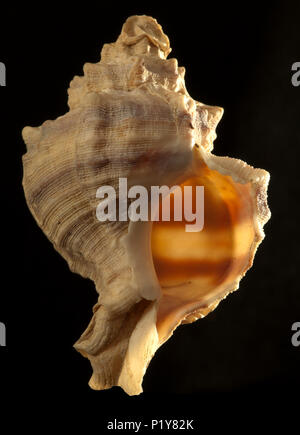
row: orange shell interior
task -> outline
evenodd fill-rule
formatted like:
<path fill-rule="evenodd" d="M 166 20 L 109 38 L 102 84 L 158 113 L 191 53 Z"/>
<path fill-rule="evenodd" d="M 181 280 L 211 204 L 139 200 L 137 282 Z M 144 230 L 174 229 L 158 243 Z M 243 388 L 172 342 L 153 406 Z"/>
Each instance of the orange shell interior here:
<path fill-rule="evenodd" d="M 170 194 L 170 202 L 171 206 L 170 221 L 162 221 L 161 217 L 162 201 L 160 205 L 160 220 L 153 223 L 151 241 L 152 253 L 154 265 L 162 291 L 162 297 L 159 304 L 157 320 L 157 326 L 160 342 L 166 341 L 171 332 L 184 318 L 192 313 L 200 312 L 226 295 L 231 288 L 234 282 L 238 281 L 245 272 L 251 265 L 251 247 L 255 238 L 255 229 L 253 223 L 254 210 L 250 183 L 242 184 L 234 182 L 232 178 L 210 169 L 204 165 L 199 175 L 185 181 L 180 187 L 192 186 L 192 195 L 193 211 L 196 211 L 196 186 L 204 186 L 204 225 L 202 230 L 198 232 L 187 232 L 184 225 L 192 223 L 184 219 L 179 222 L 174 220 L 174 193 Z M 182 196 L 184 204 L 184 191 Z"/>

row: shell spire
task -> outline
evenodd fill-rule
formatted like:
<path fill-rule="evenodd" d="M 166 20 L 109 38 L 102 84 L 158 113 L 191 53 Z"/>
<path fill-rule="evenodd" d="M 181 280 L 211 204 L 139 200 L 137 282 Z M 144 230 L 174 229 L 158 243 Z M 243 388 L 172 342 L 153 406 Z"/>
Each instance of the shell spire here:
<path fill-rule="evenodd" d="M 122 31 L 115 44 L 120 47 L 125 46 L 126 48 L 134 45 L 134 53 L 154 56 L 156 55 L 164 59 L 166 58 L 171 51 L 169 39 L 163 32 L 162 27 L 158 24 L 156 19 L 143 15 L 141 16 L 133 16 L 128 18 L 122 27 Z M 158 51 L 153 50 L 153 47 L 157 47 Z"/>
<path fill-rule="evenodd" d="M 99 297 L 90 323 L 74 347 L 91 362 L 93 374 L 88 385 L 99 390 L 119 385 L 130 395 L 139 394 L 145 370 L 154 354 L 180 324 L 194 321 L 208 314 L 232 291 L 238 288 L 240 280 L 252 264 L 257 247 L 264 237 L 263 227 L 270 216 L 267 201 L 268 172 L 254 168 L 237 159 L 216 156 L 211 153 L 217 125 L 223 114 L 223 108 L 203 104 L 193 99 L 187 92 L 184 79 L 185 69 L 178 66 L 177 59 L 166 59 L 171 50 L 169 40 L 155 19 L 143 15 L 128 17 L 116 42 L 104 45 L 99 63 L 85 63 L 82 77 L 75 76 L 68 91 L 69 112 L 53 121 L 46 121 L 39 127 L 24 127 L 22 134 L 28 150 L 23 157 L 24 172 L 23 185 L 28 205 L 35 219 L 55 248 L 66 260 L 71 270 L 94 281 Z M 184 193 L 182 199 L 194 204 L 197 199 L 192 192 L 199 186 L 204 187 L 204 228 L 198 232 L 186 232 L 186 225 L 191 222 L 184 216 L 181 221 L 175 219 L 175 192 L 167 195 L 173 217 L 168 221 L 162 219 L 162 199 L 156 209 L 160 220 L 150 221 L 117 219 L 100 222 L 97 216 L 99 201 L 98 189 L 107 185 L 116 192 L 115 201 L 124 201 L 120 180 L 126 180 L 125 194 L 138 185 L 150 195 L 153 186 L 178 187 Z"/>

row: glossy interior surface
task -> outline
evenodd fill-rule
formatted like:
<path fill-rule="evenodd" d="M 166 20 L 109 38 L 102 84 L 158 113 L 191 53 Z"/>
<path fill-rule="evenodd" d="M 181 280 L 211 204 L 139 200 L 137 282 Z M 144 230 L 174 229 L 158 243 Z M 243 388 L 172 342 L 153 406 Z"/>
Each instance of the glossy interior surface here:
<path fill-rule="evenodd" d="M 162 201 L 160 205 L 160 220 L 153 223 L 151 242 L 154 265 L 163 293 L 158 312 L 157 327 L 161 341 L 168 336 L 170 330 L 188 314 L 205 307 L 226 294 L 226 290 L 250 265 L 250 250 L 255 234 L 253 223 L 253 205 L 250 185 L 235 183 L 230 176 L 225 176 L 205 166 L 199 175 L 188 180 L 180 186 L 182 194 L 182 214 L 183 218 L 181 222 L 174 220 L 174 193 L 170 195 L 171 214 L 169 222 L 161 219 Z M 190 200 L 190 192 L 185 192 L 184 186 L 192 186 L 192 195 L 193 211 L 196 212 L 196 186 L 204 186 L 204 225 L 202 230 L 198 232 L 186 232 L 186 224 L 192 224 L 184 219 L 184 202 Z"/>

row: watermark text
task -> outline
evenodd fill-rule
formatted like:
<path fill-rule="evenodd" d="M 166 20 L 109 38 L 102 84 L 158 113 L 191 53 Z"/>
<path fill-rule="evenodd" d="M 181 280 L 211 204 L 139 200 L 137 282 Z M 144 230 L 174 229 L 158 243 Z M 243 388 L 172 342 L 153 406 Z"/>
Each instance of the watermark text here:
<path fill-rule="evenodd" d="M 297 331 L 292 335 L 291 339 L 292 345 L 296 347 L 300 346 L 300 322 L 294 322 L 292 326 L 292 331 Z"/>
<path fill-rule="evenodd" d="M 6 346 L 6 328 L 4 323 L 0 322 L 0 346 Z"/>
<path fill-rule="evenodd" d="M 293 86 L 296 87 L 300 86 L 300 62 L 294 62 L 292 66 L 292 71 L 295 71 L 292 75 L 291 81 Z"/>
<path fill-rule="evenodd" d="M 6 86 L 6 68 L 4 63 L 2 62 L 0 62 L 0 86 Z"/>
<path fill-rule="evenodd" d="M 113 221 L 125 221 L 130 220 L 134 222 L 139 221 L 181 221 L 190 222 L 184 226 L 186 232 L 198 232 L 202 230 L 204 225 L 204 186 L 174 186 L 170 187 L 166 186 L 151 186 L 149 195 L 147 188 L 140 185 L 131 186 L 127 192 L 127 178 L 119 178 L 119 190 L 118 194 L 112 186 L 106 185 L 98 188 L 96 194 L 96 198 L 102 199 L 96 209 L 96 214 L 97 218 L 100 222 Z M 171 194 L 173 201 L 173 207 L 171 207 Z M 160 200 L 161 202 L 161 218 L 160 215 Z M 128 206 L 128 199 L 132 200 Z"/>

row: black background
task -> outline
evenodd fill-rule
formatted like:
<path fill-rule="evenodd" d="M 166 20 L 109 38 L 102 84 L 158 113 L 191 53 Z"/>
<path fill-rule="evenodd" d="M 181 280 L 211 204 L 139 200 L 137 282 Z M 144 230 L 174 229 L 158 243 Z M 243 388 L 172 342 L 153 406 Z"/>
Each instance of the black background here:
<path fill-rule="evenodd" d="M 1 271 L 0 319 L 7 327 L 7 346 L 0 348 L 1 419 L 9 418 L 11 427 L 21 421 L 23 426 L 35 427 L 39 416 L 44 416 L 46 425 L 59 421 L 67 424 L 84 422 L 86 429 L 91 425 L 101 434 L 110 418 L 131 419 L 167 417 L 180 418 L 195 416 L 198 429 L 206 423 L 214 426 L 222 415 L 222 421 L 242 429 L 263 416 L 266 426 L 284 417 L 286 425 L 297 421 L 293 409 L 299 399 L 300 348 L 291 345 L 292 323 L 300 321 L 299 256 L 298 222 L 299 206 L 300 89 L 291 85 L 291 65 L 300 59 L 300 2 L 228 3 L 203 2 L 161 3 L 158 7 L 145 4 L 123 6 L 110 2 L 103 4 L 74 4 L 62 12 L 62 5 L 2 8 L 0 61 L 6 64 L 8 86 L 0 88 L 1 132 L 1 187 L 2 247 L 3 259 Z M 145 375 L 142 395 L 130 398 L 118 387 L 102 392 L 93 391 L 87 385 L 91 372 L 90 363 L 71 347 L 87 326 L 97 296 L 93 283 L 70 272 L 66 263 L 53 248 L 36 224 L 26 205 L 22 188 L 22 156 L 26 150 L 20 132 L 25 125 L 39 126 L 47 119 L 54 119 L 67 111 L 67 88 L 74 75 L 81 75 L 84 62 L 98 62 L 102 45 L 116 40 L 127 16 L 146 13 L 156 18 L 170 39 L 172 51 L 169 57 L 177 58 L 180 66 L 186 66 L 186 88 L 193 98 L 205 103 L 224 107 L 225 112 L 217 130 L 214 153 L 239 158 L 256 167 L 264 168 L 271 173 L 269 200 L 272 217 L 265 229 L 266 237 L 258 250 L 253 267 L 241 281 L 240 289 L 222 302 L 216 310 L 203 320 L 178 328 L 171 339 L 158 350 Z M 16 418 L 7 417 L 12 411 Z"/>

